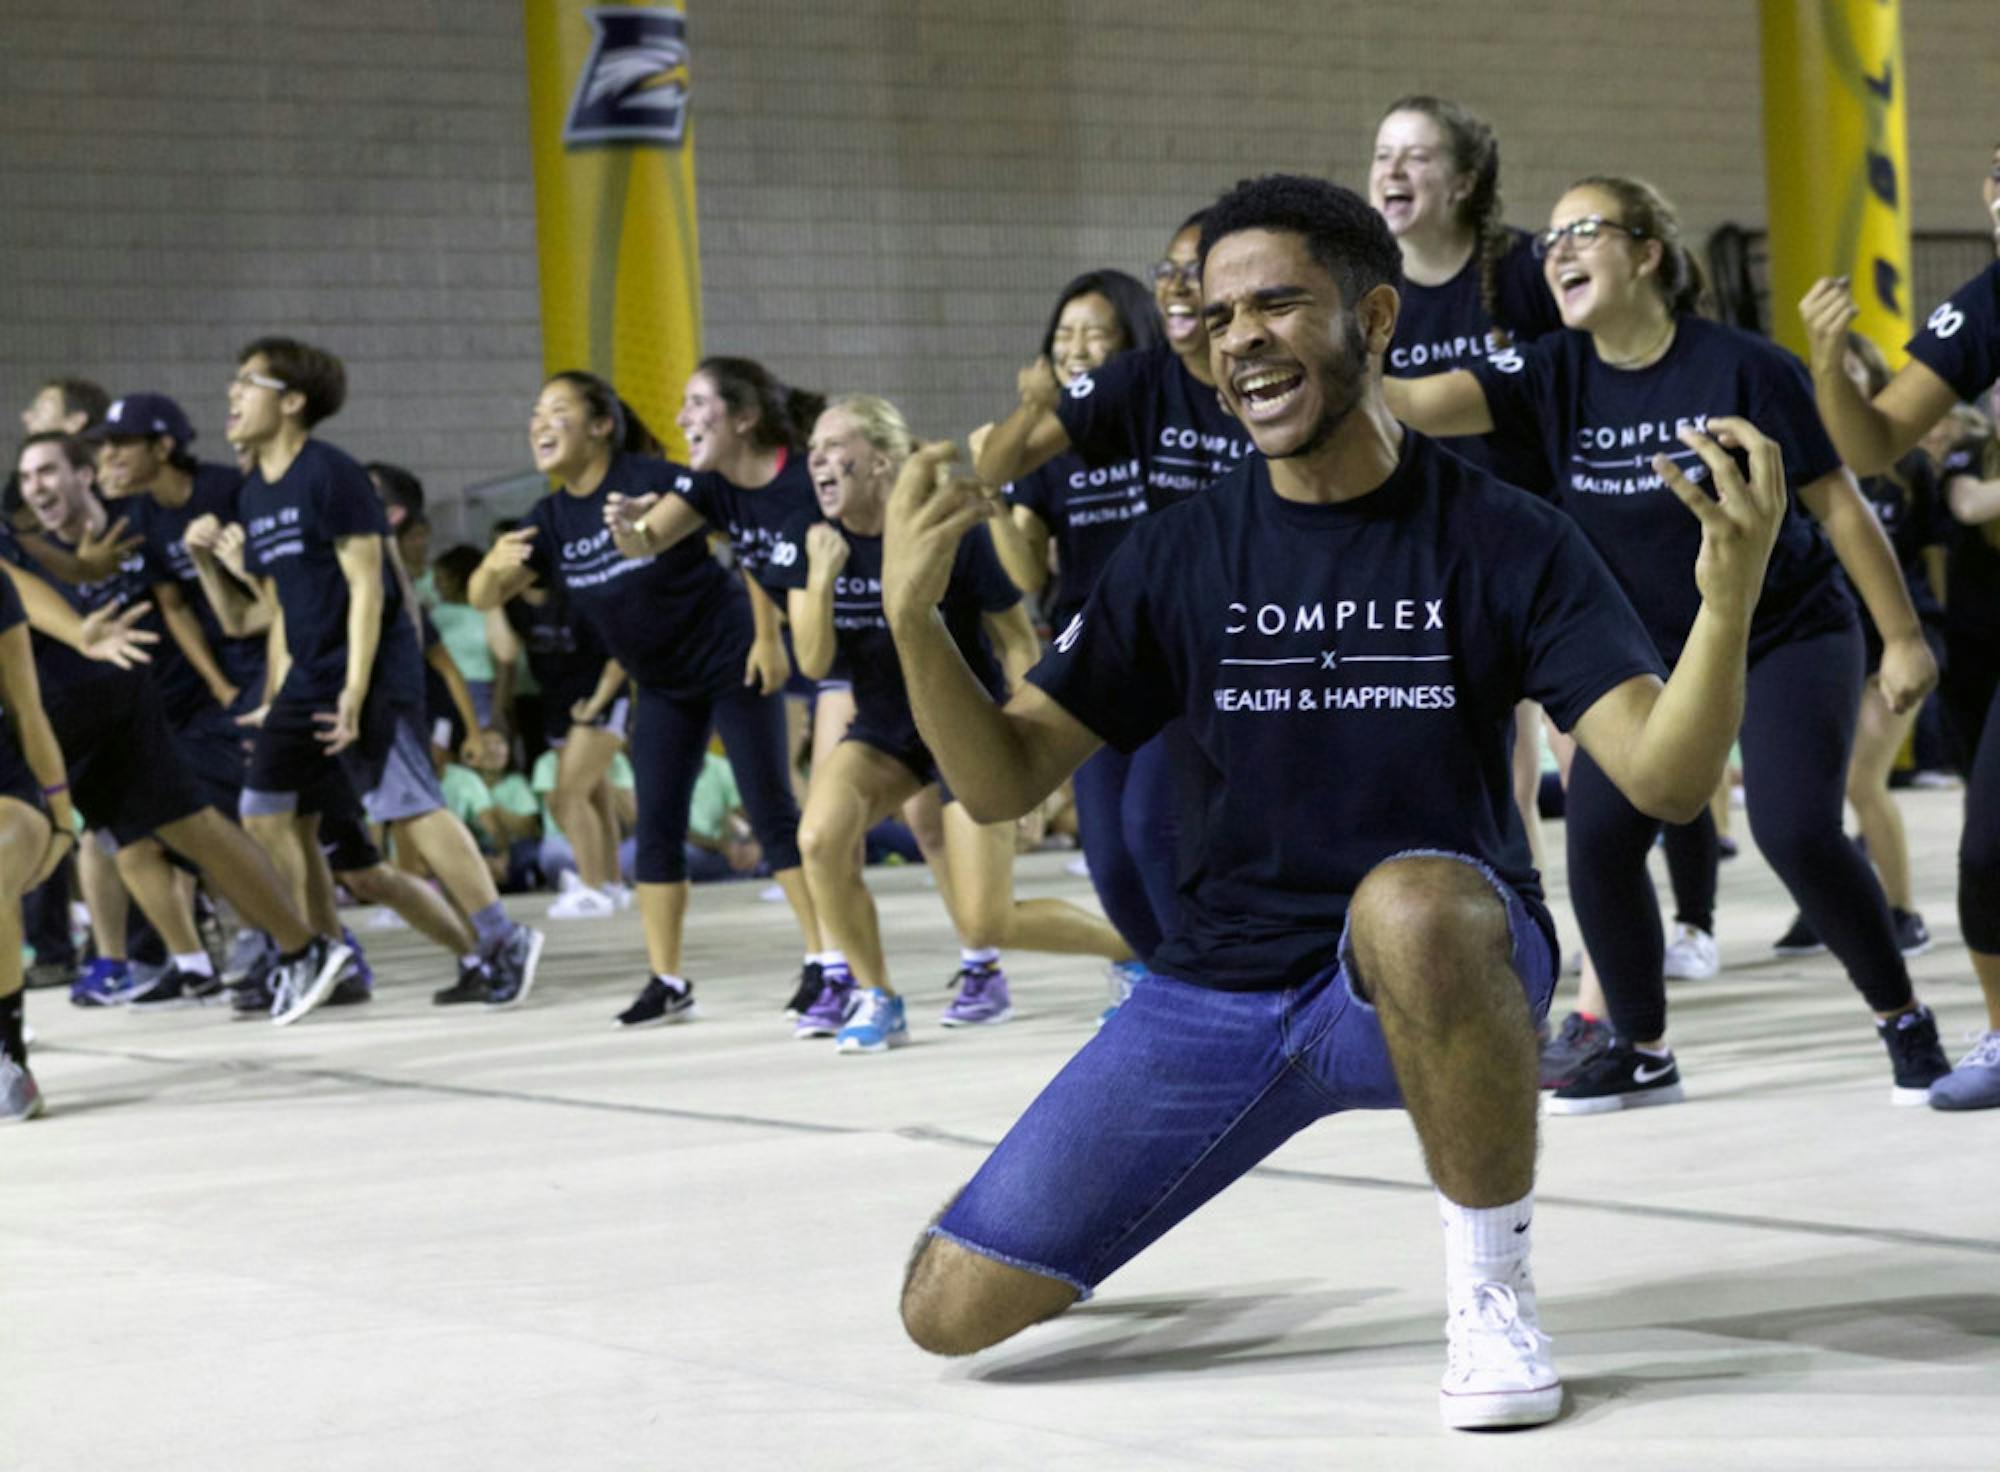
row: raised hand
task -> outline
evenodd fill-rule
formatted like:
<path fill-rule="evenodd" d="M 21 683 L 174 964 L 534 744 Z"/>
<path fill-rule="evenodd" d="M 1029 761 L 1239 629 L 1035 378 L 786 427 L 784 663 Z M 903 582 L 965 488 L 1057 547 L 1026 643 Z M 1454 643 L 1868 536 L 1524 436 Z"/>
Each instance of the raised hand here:
<path fill-rule="evenodd" d="M 653 550 L 650 529 L 644 525 L 645 516 L 662 500 L 657 492 L 631 498 L 613 491 L 607 498 L 604 510 L 605 525 L 612 531 L 615 543 L 623 555 L 636 558 L 651 555 Z"/>
<path fill-rule="evenodd" d="M 247 534 L 241 524 L 229 523 L 221 526 L 215 535 L 213 549 L 216 559 L 235 576 L 247 584 L 251 581 L 246 559 Z"/>
<path fill-rule="evenodd" d="M 145 646 L 158 642 L 160 636 L 155 632 L 135 627 L 152 606 L 149 600 L 139 600 L 121 609 L 107 604 L 84 617 L 81 623 L 82 641 L 80 652 L 90 659 L 128 670 L 151 661 L 151 656 Z"/>
<path fill-rule="evenodd" d="M 1704 603 L 1747 619 L 1758 601 L 1770 553 L 1787 510 L 1788 500 L 1781 450 L 1745 419 L 1727 416 L 1708 420 L 1708 435 L 1687 426 L 1678 431 L 1680 441 L 1698 453 L 1709 471 L 1715 494 L 1713 498 L 1663 455 L 1655 455 L 1652 466 L 1678 498 L 1701 521 L 1702 541 L 1694 572 Z M 1729 449 L 1743 450 L 1749 459 L 1750 477 L 1746 484 Z"/>
<path fill-rule="evenodd" d="M 837 576 L 847 563 L 851 550 L 850 545 L 838 529 L 826 522 L 816 522 L 808 530 L 805 538 L 810 580 L 822 586 Z"/>
<path fill-rule="evenodd" d="M 1049 357 L 1043 355 L 1017 372 L 1017 393 L 1022 404 L 1053 411 L 1060 401 L 1062 388 Z"/>
<path fill-rule="evenodd" d="M 1847 277 L 1828 277 L 1817 280 L 1801 300 L 1799 309 L 1807 334 L 1812 365 L 1816 373 L 1844 372 L 1847 333 L 1858 314 Z"/>
<path fill-rule="evenodd" d="M 959 541 L 972 527 L 992 516 L 996 504 L 978 484 L 951 473 L 959 451 L 949 442 L 931 442 L 916 450 L 902 467 L 888 501 L 884 534 L 883 591 L 885 613 L 892 624 L 914 615 L 929 616 L 946 592 Z"/>
<path fill-rule="evenodd" d="M 535 526 L 522 526 L 500 535 L 485 555 L 481 566 L 496 573 L 506 572 L 527 565 L 532 555 L 532 545 L 537 533 Z"/>
<path fill-rule="evenodd" d="M 212 513 L 203 513 L 192 520 L 183 532 L 183 545 L 192 553 L 212 553 L 223 525 L 218 517 Z"/>
<path fill-rule="evenodd" d="M 86 530 L 79 539 L 73 554 L 80 567 L 85 581 L 97 581 L 108 577 L 117 571 L 127 556 L 143 546 L 143 538 L 129 533 L 127 519 L 121 517 L 111 522 L 101 533 L 94 534 Z"/>

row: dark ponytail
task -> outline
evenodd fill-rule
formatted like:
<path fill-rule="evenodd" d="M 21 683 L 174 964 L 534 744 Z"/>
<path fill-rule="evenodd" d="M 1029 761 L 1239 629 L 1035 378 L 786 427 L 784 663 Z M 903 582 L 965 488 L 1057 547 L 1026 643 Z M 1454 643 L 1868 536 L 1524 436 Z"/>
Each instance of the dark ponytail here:
<path fill-rule="evenodd" d="M 1498 296 L 1498 264 L 1515 243 L 1504 222 L 1504 205 L 1499 186 L 1499 148 L 1494 130 L 1482 117 L 1457 102 L 1419 93 L 1401 98 L 1384 111 L 1383 118 L 1398 112 L 1417 112 L 1430 118 L 1446 135 L 1455 171 L 1472 180 L 1470 191 L 1458 207 L 1457 222 L 1475 234 L 1482 311 L 1491 324 L 1489 346 L 1496 350 L 1512 345 L 1513 331 L 1501 318 Z"/>
<path fill-rule="evenodd" d="M 826 396 L 786 386 L 758 362 L 745 358 L 721 356 L 704 359 L 696 370 L 707 376 L 732 413 L 754 412 L 754 421 L 747 437 L 759 450 L 803 453 L 815 422 L 826 406 Z"/>
<path fill-rule="evenodd" d="M 1661 193 L 1647 181 L 1625 176 L 1589 176 L 1572 183 L 1570 191 L 1589 188 L 1608 194 L 1617 201 L 1621 223 L 1642 240 L 1658 240 L 1663 250 L 1657 277 L 1659 289 L 1671 315 L 1676 317 L 1701 313 L 1708 293 L 1705 274 L 1695 255 L 1683 243 L 1677 213 Z"/>

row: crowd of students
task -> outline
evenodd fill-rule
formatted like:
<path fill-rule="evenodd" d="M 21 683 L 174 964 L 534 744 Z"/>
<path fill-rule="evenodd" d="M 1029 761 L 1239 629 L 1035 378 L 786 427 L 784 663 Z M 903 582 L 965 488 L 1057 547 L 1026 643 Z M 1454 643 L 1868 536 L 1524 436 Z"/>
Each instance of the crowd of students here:
<path fill-rule="evenodd" d="M 2000 1104 L 2000 452 L 1976 401 L 2000 378 L 2000 263 L 1937 308 L 1892 376 L 1837 279 L 1804 300 L 1812 362 L 1702 315 L 1703 278 L 1669 201 L 1639 179 L 1582 177 L 1534 233 L 1505 224 L 1493 132 L 1451 101 L 1410 96 L 1386 110 L 1362 196 L 1291 175 L 1246 182 L 1173 228 L 1146 284 L 1106 268 L 1064 286 L 1006 413 L 973 433 L 962 470 L 873 394 L 821 400 L 744 358 L 707 358 L 685 386 L 681 465 L 609 383 L 581 369 L 553 375 L 528 409 L 529 452 L 553 489 L 484 545 L 431 554 L 420 485 L 394 465 L 360 465 L 317 433 L 346 396 L 337 356 L 275 335 L 245 346 L 227 388 L 231 465 L 198 460 L 187 414 L 165 396 L 52 380 L 24 414 L 17 509 L 0 535 L 0 854 L 0 1114 L 40 1110 L 22 1031 L 22 895 L 38 938 L 68 923 L 57 877 L 73 859 L 95 939 L 71 1000 L 141 1009 L 216 1001 L 281 1025 L 371 995 L 371 972 L 337 897 L 383 904 L 454 958 L 437 1003 L 513 1007 L 532 993 L 545 935 L 508 917 L 500 891 L 561 884 L 553 919 L 639 912 L 646 974 L 619 1027 L 681 1022 L 697 1010 L 682 958 L 691 876 L 761 872 L 789 904 L 802 960 L 788 1008 L 796 1035 L 883 1054 L 911 1035 L 862 868 L 865 835 L 900 815 L 929 865 L 963 949 L 945 1026 L 1004 1022 L 1007 947 L 1101 957 L 1123 986 L 1101 1029 L 937 1224 L 906 1285 L 905 1319 L 920 1344 L 957 1353 L 1059 1310 L 1303 1124 L 1335 1108 L 1408 1106 L 1424 1141 L 1446 1221 L 1454 1327 L 1443 1414 L 1458 1426 L 1546 1420 L 1559 1396 L 1525 1266 L 1535 1089 L 1553 1113 L 1592 1114 L 1683 1097 L 1667 1033 L 1667 975 L 1713 968 L 1718 838 L 1709 802 L 1735 742 L 1755 841 L 1872 1012 L 1898 1101 L 1954 1111 Z M 1887 773 L 1939 679 L 1946 728 L 1967 787 L 1958 917 L 1990 1016 L 1956 1067 L 1905 965 L 1926 944 Z M 1558 965 L 1536 873 L 1543 711 L 1564 777 L 1569 880 L 1588 963 L 1577 1010 L 1536 1048 Z M 1012 893 L 1015 823 L 1072 773 L 1079 831 L 1102 912 Z M 1198 1051 L 1210 1076 L 1169 1129 L 1141 1116 Z M 1665 829 L 1680 929 L 1672 957 L 1645 859 Z M 1153 1141 L 1140 1165 L 1077 1142 L 1084 1115 Z M 158 935 L 163 961 L 138 980 L 126 954 L 127 896 Z M 1295 1066 L 1319 1084 L 1242 1098 L 1247 1082 Z M 220 966 L 200 933 L 210 909 L 240 928 Z M 1851 800 L 1868 844 L 1843 835 Z"/>

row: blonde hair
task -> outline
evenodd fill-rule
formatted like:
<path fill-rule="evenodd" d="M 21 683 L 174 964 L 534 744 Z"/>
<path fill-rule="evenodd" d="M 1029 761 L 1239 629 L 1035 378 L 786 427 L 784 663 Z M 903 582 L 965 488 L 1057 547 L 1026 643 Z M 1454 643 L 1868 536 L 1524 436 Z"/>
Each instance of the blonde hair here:
<path fill-rule="evenodd" d="M 913 434 L 900 410 L 887 399 L 872 394 L 848 394 L 831 399 L 823 412 L 840 412 L 848 417 L 871 446 L 889 457 L 894 468 L 899 468 L 913 451 L 915 443 Z"/>

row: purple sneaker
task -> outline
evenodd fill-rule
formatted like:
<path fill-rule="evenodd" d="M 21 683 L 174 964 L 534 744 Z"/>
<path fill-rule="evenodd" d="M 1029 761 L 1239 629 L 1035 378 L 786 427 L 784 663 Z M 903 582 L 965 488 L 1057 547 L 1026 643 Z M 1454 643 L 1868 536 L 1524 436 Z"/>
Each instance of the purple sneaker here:
<path fill-rule="evenodd" d="M 952 1027 L 998 1024 L 1008 1019 L 1012 1012 L 1006 976 L 1000 968 L 966 967 L 958 974 L 959 992 L 940 1018 L 941 1026 Z"/>
<path fill-rule="evenodd" d="M 794 1036 L 799 1039 L 836 1036 L 855 1009 L 856 987 L 850 973 L 841 970 L 824 972 L 819 993 L 810 1006 L 799 1015 L 795 1023 Z"/>

